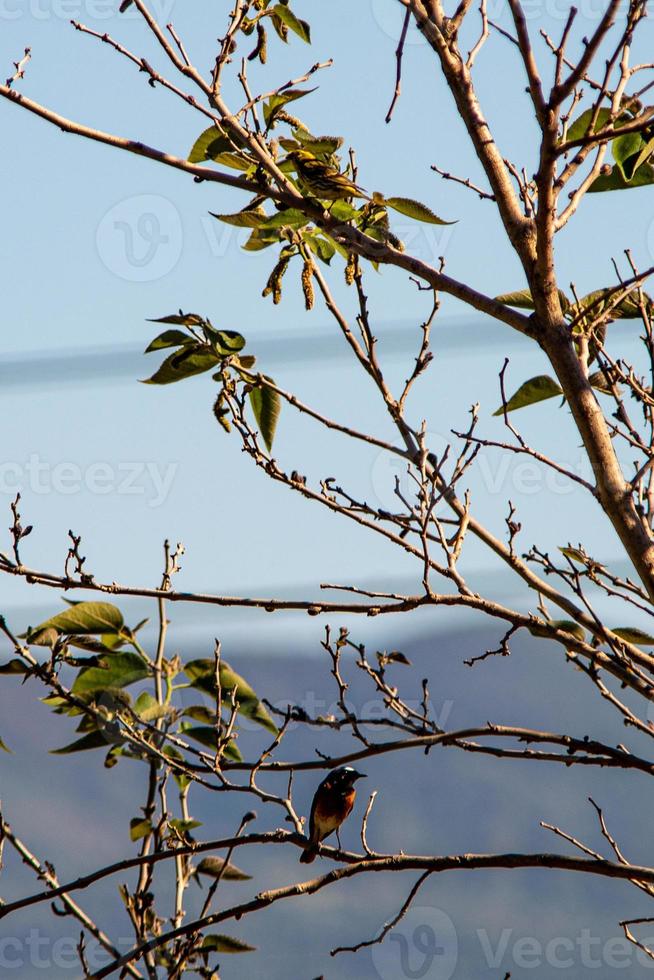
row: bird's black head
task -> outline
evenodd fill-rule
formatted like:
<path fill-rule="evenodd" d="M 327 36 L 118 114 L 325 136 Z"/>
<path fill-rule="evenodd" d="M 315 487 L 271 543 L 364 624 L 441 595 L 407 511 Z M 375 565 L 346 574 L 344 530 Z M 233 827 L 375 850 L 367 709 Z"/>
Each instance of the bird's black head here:
<path fill-rule="evenodd" d="M 344 766 L 332 771 L 327 778 L 332 786 L 336 789 L 350 789 L 359 778 L 365 778 L 365 775 L 348 766 Z"/>

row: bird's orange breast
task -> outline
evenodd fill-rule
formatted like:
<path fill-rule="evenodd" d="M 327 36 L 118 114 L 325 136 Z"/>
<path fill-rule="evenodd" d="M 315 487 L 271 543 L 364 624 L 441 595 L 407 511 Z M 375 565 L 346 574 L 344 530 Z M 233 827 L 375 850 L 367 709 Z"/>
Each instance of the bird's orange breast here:
<path fill-rule="evenodd" d="M 321 797 L 317 802 L 314 813 L 314 823 L 321 837 L 326 835 L 337 829 L 350 813 L 353 807 L 356 793 L 353 788 L 346 793 L 335 795 L 330 798 Z"/>

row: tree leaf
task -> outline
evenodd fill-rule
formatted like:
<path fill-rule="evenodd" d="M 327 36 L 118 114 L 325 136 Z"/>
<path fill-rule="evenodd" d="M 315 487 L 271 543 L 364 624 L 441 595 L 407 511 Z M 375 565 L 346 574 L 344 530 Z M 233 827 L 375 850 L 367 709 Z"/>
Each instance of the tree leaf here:
<path fill-rule="evenodd" d="M 251 880 L 253 877 L 246 873 L 233 864 L 225 862 L 225 859 L 214 856 L 209 856 L 202 859 L 195 869 L 195 875 L 205 874 L 216 879 L 219 875 L 221 880 L 234 881 L 242 881 Z"/>
<path fill-rule="evenodd" d="M 104 602 L 80 602 L 27 632 L 27 642 L 31 644 L 44 645 L 38 641 L 45 630 L 54 630 L 59 634 L 82 635 L 89 634 L 118 633 L 124 628 L 124 620 L 121 612 L 115 605 Z"/>
<path fill-rule="evenodd" d="M 502 294 L 495 297 L 495 300 L 510 306 L 533 310 L 534 308 L 534 302 L 531 293 L 529 289 L 524 289 L 519 291 Z"/>
<path fill-rule="evenodd" d="M 143 691 L 136 700 L 133 706 L 135 713 L 145 722 L 151 723 L 170 714 L 174 710 L 169 705 L 161 704 L 147 691 Z"/>
<path fill-rule="evenodd" d="M 130 820 L 130 839 L 134 842 L 147 836 L 152 832 L 152 825 L 150 820 L 137 817 Z"/>
<path fill-rule="evenodd" d="M 217 156 L 227 152 L 231 152 L 234 148 L 234 144 L 232 140 L 223 133 L 215 126 L 211 126 L 200 135 L 194 144 L 188 156 L 188 162 L 193 163 L 200 163 L 210 160 L 215 160 Z"/>
<path fill-rule="evenodd" d="M 239 712 L 260 724 L 272 733 L 277 735 L 277 729 L 264 706 L 252 688 L 244 678 L 235 672 L 225 660 L 220 662 L 220 681 L 223 694 L 223 701 L 230 696 L 232 690 L 236 690 L 236 698 Z M 191 686 L 216 698 L 217 692 L 215 681 L 215 663 L 213 659 L 199 659 L 188 662 L 184 667 L 184 671 L 189 678 Z"/>
<path fill-rule="evenodd" d="M 326 264 L 330 263 L 332 258 L 336 252 L 336 247 L 332 240 L 325 238 L 320 235 L 313 233 L 304 233 L 303 238 L 311 250 L 320 260 Z"/>
<path fill-rule="evenodd" d="M 612 141 L 612 152 L 615 160 L 625 179 L 629 181 L 634 175 L 636 169 L 636 162 L 644 146 L 644 142 L 640 133 L 628 133 L 617 138 Z"/>
<path fill-rule="evenodd" d="M 614 166 L 608 174 L 600 174 L 588 189 L 590 193 L 596 193 L 628 189 L 650 185 L 654 183 L 654 165 L 644 163 L 638 167 L 631 180 L 626 180 L 623 174 L 618 166 Z"/>
<path fill-rule="evenodd" d="M 76 752 L 85 751 L 101 747 L 107 748 L 107 745 L 112 741 L 103 731 L 96 729 L 77 740 L 67 745 L 55 750 L 50 750 L 50 754 L 71 754 Z"/>
<path fill-rule="evenodd" d="M 446 221 L 440 218 L 427 206 L 413 199 L 400 197 L 385 198 L 383 203 L 397 212 L 421 222 L 439 225 L 450 225 L 456 223 L 456 221 Z"/>
<path fill-rule="evenodd" d="M 566 632 L 583 642 L 586 640 L 586 632 L 578 623 L 568 620 L 552 620 L 548 622 L 551 626 Z"/>
<path fill-rule="evenodd" d="M 216 731 L 214 727 L 210 726 L 193 726 L 188 728 L 184 727 L 180 727 L 180 732 L 183 732 L 184 736 L 199 742 L 215 752 L 216 748 Z M 243 758 L 234 741 L 230 741 L 224 748 L 224 755 L 231 760 L 237 762 L 243 761 Z"/>
<path fill-rule="evenodd" d="M 590 309 L 588 316 L 581 318 L 576 328 L 588 329 L 606 310 L 610 308 L 608 315 L 610 321 L 620 319 L 638 319 L 641 315 L 641 311 L 637 293 L 629 294 L 613 306 L 611 304 L 615 298 L 616 292 L 615 288 L 606 287 L 592 292 L 583 297 L 569 309 L 568 314 L 571 320 L 583 314 L 584 310 Z M 654 302 L 648 294 L 643 292 L 642 297 L 647 309 L 654 310 Z"/>
<path fill-rule="evenodd" d="M 184 756 L 173 746 L 166 743 L 161 750 L 164 755 L 176 762 L 184 764 L 185 762 Z M 171 766 L 171 771 L 174 779 L 179 788 L 183 791 L 191 782 L 191 777 Z"/>
<path fill-rule="evenodd" d="M 344 141 L 342 137 L 327 136 L 321 136 L 315 137 L 305 129 L 297 129 L 293 130 L 293 135 L 297 143 L 317 156 L 332 156 L 342 145 Z"/>
<path fill-rule="evenodd" d="M 189 327 L 203 326 L 205 322 L 204 318 L 197 314 L 193 313 L 184 313 L 180 310 L 178 314 L 173 314 L 158 318 L 150 318 L 147 322 L 177 325 L 183 325 Z"/>
<path fill-rule="evenodd" d="M 243 246 L 244 250 L 251 252 L 262 250 L 280 241 L 280 236 L 279 229 L 254 229 L 247 241 Z"/>
<path fill-rule="evenodd" d="M 634 173 L 637 172 L 641 165 L 651 158 L 654 154 L 654 138 L 650 138 L 647 142 L 643 141 L 643 144 L 639 154 L 634 164 Z"/>
<path fill-rule="evenodd" d="M 563 555 L 576 562 L 583 565 L 587 565 L 587 559 L 583 552 L 578 549 L 567 547 L 559 547 L 559 550 Z"/>
<path fill-rule="evenodd" d="M 0 665 L 0 675 L 25 674 L 28 669 L 27 665 L 18 659 L 14 658 L 6 663 Z"/>
<path fill-rule="evenodd" d="M 196 344 L 185 347 L 166 358 L 155 373 L 148 379 L 143 379 L 142 383 L 149 384 L 170 384 L 210 370 L 219 362 L 219 357 L 205 345 Z"/>
<path fill-rule="evenodd" d="M 635 627 L 619 627 L 617 628 L 612 628 L 612 632 L 625 641 L 641 646 L 654 646 L 654 637 L 647 633 Z"/>
<path fill-rule="evenodd" d="M 506 293 L 495 297 L 496 302 L 501 302 L 514 307 L 533 310 L 534 306 L 533 298 L 529 289 L 524 289 L 516 292 Z M 558 291 L 560 304 L 564 313 L 569 309 L 571 305 L 570 301 L 564 292 L 559 289 Z"/>
<path fill-rule="evenodd" d="M 313 92 L 316 91 L 316 87 L 309 89 L 298 89 L 290 88 L 274 95 L 264 104 L 263 109 L 264 119 L 267 127 L 269 128 L 277 112 L 284 106 L 290 102 L 300 99 Z"/>
<path fill-rule="evenodd" d="M 275 433 L 281 408 L 281 399 L 277 392 L 264 385 L 251 388 L 249 395 L 251 406 L 258 426 L 268 451 L 271 452 Z"/>
<path fill-rule="evenodd" d="M 330 213 L 336 220 L 344 222 L 349 221 L 355 218 L 361 217 L 360 211 L 348 202 L 340 200 L 333 203 L 330 209 Z"/>
<path fill-rule="evenodd" d="M 169 820 L 169 826 L 183 834 L 185 834 L 198 827 L 202 826 L 202 822 L 194 819 L 184 819 L 178 818 Z"/>
<path fill-rule="evenodd" d="M 102 666 L 81 669 L 71 689 L 74 694 L 95 696 L 108 690 L 121 689 L 149 676 L 149 670 L 141 656 L 131 652 L 108 653 L 102 657 Z"/>
<path fill-rule="evenodd" d="M 571 141 L 582 138 L 590 134 L 590 124 L 595 111 L 594 108 L 586 109 L 569 127 L 566 136 L 566 140 Z M 604 107 L 599 109 L 595 123 L 592 128 L 592 132 L 595 133 L 601 129 L 610 121 L 611 115 L 611 108 Z"/>
<path fill-rule="evenodd" d="M 277 16 L 283 23 L 306 43 L 311 44 L 310 26 L 307 22 L 298 18 L 289 7 L 281 4 L 276 4 L 271 8 L 271 12 Z"/>
<path fill-rule="evenodd" d="M 235 331 L 225 330 L 217 330 L 210 326 L 205 326 L 205 332 L 208 339 L 220 357 L 225 357 L 237 354 L 243 349 L 246 343 L 245 338 L 239 333 Z"/>
<path fill-rule="evenodd" d="M 262 207 L 254 209 L 247 209 L 231 214 L 222 214 L 210 212 L 211 216 L 224 223 L 237 227 L 258 228 L 268 220 L 268 216 Z"/>
<path fill-rule="evenodd" d="M 563 394 L 562 390 L 556 381 L 546 375 L 542 375 L 533 378 L 523 384 L 509 400 L 506 405 L 506 411 L 512 411 Z M 504 407 L 500 406 L 492 415 L 501 416 L 504 412 Z"/>
<path fill-rule="evenodd" d="M 411 661 L 400 651 L 395 650 L 389 653 L 383 652 L 377 652 L 376 656 L 379 663 L 380 667 L 384 667 L 389 663 L 398 663 L 404 665 L 411 665 Z"/>
<path fill-rule="evenodd" d="M 191 344 L 194 342 L 190 335 L 179 330 L 172 329 L 164 332 L 154 339 L 146 348 L 145 353 L 176 346 Z"/>
<path fill-rule="evenodd" d="M 228 936 L 220 934 L 212 934 L 204 937 L 203 941 L 200 948 L 205 951 L 219 952 L 233 954 L 255 951 L 256 947 L 251 946 L 241 940 Z"/>
<path fill-rule="evenodd" d="M 263 229 L 273 229 L 285 227 L 296 228 L 303 227 L 310 223 L 310 219 L 305 216 L 303 212 L 298 209 L 293 208 L 289 208 L 276 213 L 266 219 L 260 226 Z"/>

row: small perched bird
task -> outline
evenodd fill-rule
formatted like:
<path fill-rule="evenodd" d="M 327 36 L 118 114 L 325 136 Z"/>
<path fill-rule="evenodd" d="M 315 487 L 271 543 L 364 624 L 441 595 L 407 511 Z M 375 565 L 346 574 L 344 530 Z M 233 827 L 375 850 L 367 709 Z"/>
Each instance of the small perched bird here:
<path fill-rule="evenodd" d="M 354 783 L 365 775 L 347 766 L 336 769 L 329 773 L 319 786 L 314 796 L 310 815 L 309 832 L 310 845 L 302 854 L 299 860 L 303 863 L 312 863 L 318 852 L 318 846 L 329 834 L 338 829 L 350 813 L 353 807 L 356 795 Z"/>
<path fill-rule="evenodd" d="M 295 164 L 297 175 L 301 183 L 311 195 L 319 199 L 334 201 L 354 197 L 361 197 L 365 198 L 369 196 L 345 174 L 340 172 L 337 168 L 319 159 L 309 151 L 301 149 L 289 151 L 287 158 Z"/>

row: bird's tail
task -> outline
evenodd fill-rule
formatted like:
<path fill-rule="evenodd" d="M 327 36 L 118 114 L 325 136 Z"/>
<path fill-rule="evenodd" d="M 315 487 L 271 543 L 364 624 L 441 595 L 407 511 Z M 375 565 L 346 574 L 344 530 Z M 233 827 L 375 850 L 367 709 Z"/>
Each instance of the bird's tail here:
<path fill-rule="evenodd" d="M 317 854 L 318 850 L 316 845 L 312 845 L 304 850 L 300 857 L 300 863 L 310 863 L 314 861 Z"/>

